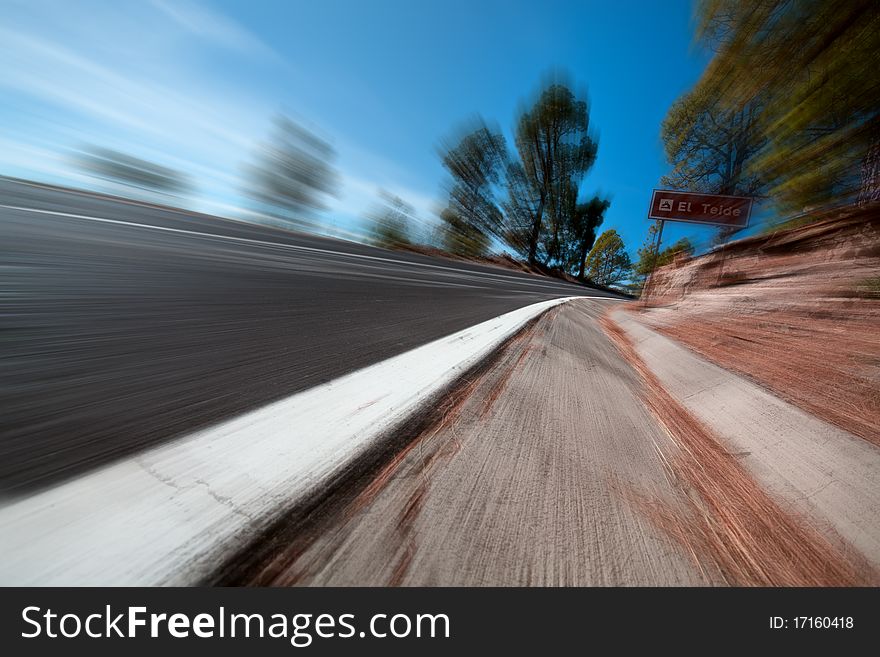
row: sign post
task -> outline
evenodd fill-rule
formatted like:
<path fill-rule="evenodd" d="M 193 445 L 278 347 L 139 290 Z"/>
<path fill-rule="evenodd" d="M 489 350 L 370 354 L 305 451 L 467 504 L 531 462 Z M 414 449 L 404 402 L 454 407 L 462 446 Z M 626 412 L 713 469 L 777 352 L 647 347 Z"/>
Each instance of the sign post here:
<path fill-rule="evenodd" d="M 697 193 L 654 189 L 647 218 L 659 220 L 660 224 L 654 260 L 643 294 L 647 303 L 647 294 L 654 277 L 654 272 L 659 258 L 663 229 L 666 221 L 674 221 L 741 229 L 748 226 L 754 200 L 750 197 Z"/>

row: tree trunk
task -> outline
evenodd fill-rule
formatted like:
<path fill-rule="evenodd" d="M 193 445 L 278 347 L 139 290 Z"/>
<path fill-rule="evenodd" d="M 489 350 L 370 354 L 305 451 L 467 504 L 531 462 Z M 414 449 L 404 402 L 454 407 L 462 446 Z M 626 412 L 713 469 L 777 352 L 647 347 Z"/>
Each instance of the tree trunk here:
<path fill-rule="evenodd" d="M 537 244 L 540 234 L 544 204 L 544 200 L 541 199 L 534 218 L 529 243 L 528 265 L 534 266 L 536 262 L 537 248 Z"/>
<path fill-rule="evenodd" d="M 585 279 L 585 268 L 587 255 L 586 240 L 583 240 L 581 245 L 579 261 L 580 264 L 579 268 L 579 272 L 577 277 L 582 283 Z"/>

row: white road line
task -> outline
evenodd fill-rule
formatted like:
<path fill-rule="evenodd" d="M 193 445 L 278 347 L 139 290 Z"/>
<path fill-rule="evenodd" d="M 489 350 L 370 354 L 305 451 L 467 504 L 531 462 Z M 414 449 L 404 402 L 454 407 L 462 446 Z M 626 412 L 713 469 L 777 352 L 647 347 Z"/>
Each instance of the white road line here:
<path fill-rule="evenodd" d="M 81 214 L 0 204 L 0 208 L 10 210 L 37 213 L 132 227 L 167 232 L 267 246 L 359 259 L 363 259 L 402 265 L 442 270 L 443 271 L 464 273 L 470 276 L 490 277 L 498 279 L 513 281 L 523 285 L 530 285 L 544 288 L 555 285 L 555 281 L 530 280 L 526 278 L 499 273 L 466 270 L 455 267 L 408 261 L 390 258 L 296 245 L 257 239 L 215 234 L 201 231 L 169 227 Z M 559 285 L 566 282 L 559 280 Z"/>
<path fill-rule="evenodd" d="M 524 307 L 225 422 L 26 497 L 7 501 L 0 508 L 0 585 L 131 585 L 192 584 L 209 575 L 223 557 L 243 546 L 281 512 L 355 458 L 375 439 L 401 422 L 538 314 L 569 299 L 556 299 Z"/>

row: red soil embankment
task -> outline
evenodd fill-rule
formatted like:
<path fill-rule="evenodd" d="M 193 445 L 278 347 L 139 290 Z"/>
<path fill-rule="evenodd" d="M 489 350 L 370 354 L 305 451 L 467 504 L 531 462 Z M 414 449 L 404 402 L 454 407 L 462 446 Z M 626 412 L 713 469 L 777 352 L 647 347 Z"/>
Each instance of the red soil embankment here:
<path fill-rule="evenodd" d="M 880 446 L 880 230 L 880 208 L 875 206 L 827 217 L 802 227 L 736 241 L 712 253 L 657 269 L 644 305 L 636 308 L 648 323 L 723 367 L 745 375 L 803 409 Z"/>

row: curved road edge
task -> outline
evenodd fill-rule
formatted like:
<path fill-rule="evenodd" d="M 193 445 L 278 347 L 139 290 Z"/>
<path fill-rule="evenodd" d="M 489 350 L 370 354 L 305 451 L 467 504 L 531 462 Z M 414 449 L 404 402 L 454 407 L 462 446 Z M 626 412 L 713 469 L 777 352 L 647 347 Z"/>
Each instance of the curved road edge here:
<path fill-rule="evenodd" d="M 248 543 L 276 517 L 319 488 L 341 470 L 350 466 L 367 447 L 403 424 L 542 313 L 574 296 L 531 304 L 365 368 L 71 480 L 38 493 L 7 501 L 0 509 L 4 559 L 0 568 L 0 581 L 5 585 L 184 585 L 202 582 L 225 557 Z"/>

